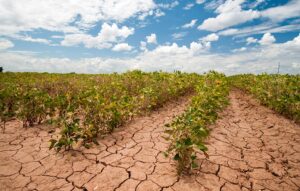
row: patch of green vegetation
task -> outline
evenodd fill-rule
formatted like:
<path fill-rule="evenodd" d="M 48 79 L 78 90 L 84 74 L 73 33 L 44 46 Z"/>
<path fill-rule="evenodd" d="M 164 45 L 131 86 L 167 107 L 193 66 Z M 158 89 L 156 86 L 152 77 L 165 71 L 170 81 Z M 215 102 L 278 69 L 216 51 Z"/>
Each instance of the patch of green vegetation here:
<path fill-rule="evenodd" d="M 195 168 L 199 165 L 196 162 L 196 154 L 197 150 L 202 151 L 207 157 L 207 148 L 204 143 L 205 138 L 208 136 L 209 132 L 207 126 L 215 122 L 218 116 L 217 112 L 227 105 L 228 101 L 227 97 L 228 95 L 228 88 L 226 76 L 225 75 L 214 72 L 207 73 L 196 86 L 196 95 L 192 98 L 192 102 L 185 112 L 181 115 L 177 117 L 168 125 L 167 123 L 165 133 L 169 136 L 163 137 L 171 143 L 165 153 L 166 155 L 173 154 L 173 158 L 177 163 L 177 171 L 180 176 L 183 172 L 190 173 L 191 169 Z"/>

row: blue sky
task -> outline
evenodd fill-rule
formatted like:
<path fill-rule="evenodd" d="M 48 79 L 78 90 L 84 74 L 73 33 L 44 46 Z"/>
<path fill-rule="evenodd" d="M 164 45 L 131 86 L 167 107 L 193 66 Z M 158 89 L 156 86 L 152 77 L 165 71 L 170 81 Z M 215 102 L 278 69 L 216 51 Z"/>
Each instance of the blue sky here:
<path fill-rule="evenodd" d="M 10 1 L 0 0 L 0 65 L 7 71 L 17 71 L 98 73 L 123 72 L 128 70 L 139 69 L 147 71 L 161 70 L 168 71 L 181 70 L 187 72 L 196 72 L 201 73 L 210 70 L 216 70 L 227 74 L 246 73 L 259 73 L 263 72 L 274 73 L 279 62 L 282 66 L 281 73 L 300 73 L 300 0 L 192 0 L 187 1 L 179 0 L 92 0 L 88 1 L 78 0 L 14 0 Z"/>

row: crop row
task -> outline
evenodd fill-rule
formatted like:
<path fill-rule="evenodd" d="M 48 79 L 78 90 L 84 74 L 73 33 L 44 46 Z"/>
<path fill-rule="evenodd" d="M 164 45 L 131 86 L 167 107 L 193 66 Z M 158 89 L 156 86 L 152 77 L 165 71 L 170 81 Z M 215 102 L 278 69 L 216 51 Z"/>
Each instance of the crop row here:
<path fill-rule="evenodd" d="M 279 113 L 284 115 L 296 121 L 300 122 L 300 75 L 282 75 L 274 74 L 270 75 L 266 74 L 257 75 L 247 74 L 242 75 L 238 75 L 229 77 L 231 82 L 235 87 L 245 90 L 253 95 L 260 100 L 261 103 L 273 109 Z"/>
<path fill-rule="evenodd" d="M 96 142 L 96 138 L 100 135 L 106 134 L 130 119 L 135 115 L 139 115 L 161 106 L 164 103 L 169 100 L 175 99 L 184 94 L 194 91 L 195 84 L 201 80 L 201 76 L 194 74 L 187 74 L 176 72 L 171 74 L 162 72 L 144 73 L 140 71 L 134 71 L 121 74 L 82 75 L 74 74 L 4 73 L 0 74 L 0 117 L 3 130 L 5 130 L 5 123 L 10 120 L 16 118 L 22 121 L 24 127 L 32 126 L 39 123 L 50 122 L 57 125 L 61 128 L 61 136 L 56 140 L 51 140 L 51 147 L 59 150 L 63 147 L 70 149 L 73 143 L 81 139 L 83 140 L 83 144 L 88 147 L 91 142 Z"/>
<path fill-rule="evenodd" d="M 229 89 L 225 75 L 214 72 L 211 72 L 206 74 L 196 86 L 196 95 L 192 98 L 192 102 L 183 114 L 175 118 L 171 123 L 166 125 L 165 133 L 168 135 L 164 138 L 171 143 L 170 144 L 165 154 L 167 155 L 171 154 L 175 157 L 172 158 L 177 161 L 177 170 L 178 174 L 185 172 L 190 172 L 191 169 L 197 167 L 196 158 L 197 150 L 201 150 L 206 155 L 207 148 L 204 143 L 205 139 L 209 133 L 207 126 L 215 122 L 218 116 L 217 112 L 227 105 L 228 101 L 228 95 Z"/>

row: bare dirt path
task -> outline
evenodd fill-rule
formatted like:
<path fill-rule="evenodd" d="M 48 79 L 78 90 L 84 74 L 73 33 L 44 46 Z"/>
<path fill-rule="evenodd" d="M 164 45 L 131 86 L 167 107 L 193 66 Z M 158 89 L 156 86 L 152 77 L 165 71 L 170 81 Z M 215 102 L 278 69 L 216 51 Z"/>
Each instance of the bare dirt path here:
<path fill-rule="evenodd" d="M 53 151 L 48 150 L 49 140 L 53 134 L 48 133 L 50 126 L 43 126 L 25 129 L 15 122 L 8 124 L 6 134 L 0 133 L 0 190 L 97 190 L 102 191 L 116 190 L 121 191 L 140 190 L 144 191 L 167 190 L 189 191 L 198 190 L 299 190 L 300 186 L 300 127 L 287 119 L 260 105 L 248 96 L 243 94 L 239 91 L 233 90 L 230 95 L 231 105 L 221 113 L 221 117 L 213 127 L 208 143 L 210 159 L 205 159 L 199 154 L 200 169 L 196 170 L 192 176 L 177 177 L 174 162 L 170 159 L 166 159 L 161 152 L 167 148 L 167 143 L 161 138 L 164 124 L 170 122 L 173 116 L 183 112 L 188 102 L 187 97 L 181 99 L 176 102 L 170 103 L 146 117 L 137 118 L 123 128 L 118 129 L 112 134 L 100 141 L 101 144 L 90 149 L 84 149 L 78 148 L 74 151 L 57 154 Z"/>
<path fill-rule="evenodd" d="M 212 190 L 262 190 L 295 191 L 300 190 L 300 126 L 277 114 L 273 111 L 261 105 L 249 96 L 237 90 L 233 90 L 230 94 L 230 105 L 221 115 L 222 118 L 211 128 L 213 129 L 209 141 L 209 160 L 203 160 L 200 172 L 196 179 L 196 181 Z"/>

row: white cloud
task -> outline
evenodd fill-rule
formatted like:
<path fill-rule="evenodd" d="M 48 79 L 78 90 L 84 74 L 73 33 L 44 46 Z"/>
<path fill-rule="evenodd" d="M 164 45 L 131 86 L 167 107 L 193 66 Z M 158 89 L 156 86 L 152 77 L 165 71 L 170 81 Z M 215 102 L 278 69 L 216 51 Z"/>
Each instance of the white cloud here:
<path fill-rule="evenodd" d="M 201 43 L 193 42 L 191 43 L 190 44 L 190 50 L 192 54 L 192 55 L 196 55 L 202 53 L 208 49 L 210 48 L 210 43 L 203 43 L 205 44 Z"/>
<path fill-rule="evenodd" d="M 249 10 L 241 12 L 249 12 L 248 18 L 250 19 L 246 19 L 247 17 L 243 17 L 242 19 L 237 18 L 236 20 L 240 20 L 242 23 L 257 18 L 261 18 L 265 21 L 261 24 L 237 29 L 233 28 L 225 30 L 218 33 L 221 35 L 230 35 L 245 36 L 253 34 L 274 33 L 280 33 L 292 31 L 300 31 L 300 26 L 298 18 L 300 18 L 300 0 L 290 0 L 287 4 L 266 9 L 267 10 L 257 11 Z M 199 29 L 216 31 L 221 28 L 223 29 L 228 28 L 228 25 L 224 25 L 227 27 L 221 27 L 222 21 L 221 23 L 222 17 L 221 19 L 222 11 L 216 18 L 212 18 L 205 20 L 203 24 L 198 27 Z M 254 7 L 264 2 L 263 0 L 258 0 L 253 3 L 251 3 L 249 7 Z M 292 18 L 297 18 L 290 22 L 289 24 L 281 25 L 280 22 Z M 250 13 L 255 13 L 252 19 Z M 218 9 L 224 5 L 228 2 L 227 2 L 219 6 Z M 218 28 L 217 24 L 219 22 L 220 26 Z M 240 2 L 244 2 L 244 0 L 240 0 Z M 240 24 L 241 23 L 236 23 L 233 25 Z M 235 2 L 238 3 L 238 1 Z M 243 21 L 245 19 L 247 20 Z"/>
<path fill-rule="evenodd" d="M 207 42 L 218 41 L 219 37 L 216 33 L 211 33 L 213 34 L 210 34 L 200 39 L 203 41 Z"/>
<path fill-rule="evenodd" d="M 146 17 L 151 16 L 155 16 L 156 18 L 159 17 L 166 15 L 165 14 L 161 9 L 157 9 L 155 10 L 151 10 L 147 12 L 144 12 L 138 16 L 138 19 L 141 20 L 145 20 Z"/>
<path fill-rule="evenodd" d="M 141 41 L 140 44 L 140 48 L 141 50 L 146 52 L 147 51 L 148 51 L 147 47 L 147 43 L 150 44 L 157 44 L 157 39 L 156 34 L 152 33 L 148 36 L 146 36 L 146 43 L 145 41 Z"/>
<path fill-rule="evenodd" d="M 182 46 L 182 47 L 179 46 L 175 43 L 171 44 L 173 45 L 161 45 L 154 49 L 154 50 L 148 53 L 153 55 L 155 54 L 159 55 L 164 54 L 183 54 L 188 52 L 189 50 L 186 46 Z"/>
<path fill-rule="evenodd" d="M 124 26 L 121 28 L 120 28 L 115 24 L 110 25 L 106 23 L 105 22 L 102 26 L 100 33 L 98 34 L 98 38 L 103 41 L 115 42 L 119 37 L 124 39 L 133 34 L 134 32 L 134 28 L 130 28 L 126 26 Z"/>
<path fill-rule="evenodd" d="M 30 36 L 21 36 L 17 38 L 20 40 L 31 42 L 33 42 L 45 44 L 51 44 L 51 41 L 47 40 L 48 39 L 37 38 L 33 38 Z"/>
<path fill-rule="evenodd" d="M 111 47 L 113 42 L 118 42 L 118 41 L 126 39 L 126 38 L 134 33 L 134 29 L 126 26 L 119 28 L 115 23 L 111 25 L 107 24 L 108 23 L 103 23 L 100 31 L 96 37 L 86 34 L 81 33 L 77 34 L 70 34 L 66 35 L 64 39 L 61 43 L 61 45 L 66 46 L 72 46 L 82 44 L 86 47 L 89 48 L 99 48 L 97 49 L 109 48 Z"/>
<path fill-rule="evenodd" d="M 292 31 L 300 31 L 300 24 L 294 23 L 296 24 L 292 24 L 280 26 L 276 25 L 278 24 L 270 23 L 261 23 L 263 24 L 252 26 L 246 27 L 239 29 L 234 28 L 228 29 L 218 32 L 219 35 L 229 36 L 233 35 L 241 37 L 244 36 L 248 36 L 253 34 L 257 34 L 272 33 L 282 33 Z"/>
<path fill-rule="evenodd" d="M 280 6 L 270 8 L 261 12 L 262 16 L 265 17 L 269 18 L 272 20 L 277 22 L 282 21 L 286 19 L 296 17 L 300 17 L 300 1 L 298 0 L 292 0 L 287 3 L 287 4 Z"/>
<path fill-rule="evenodd" d="M 218 32 L 219 35 L 229 36 L 230 35 L 234 35 L 239 32 L 239 29 L 231 28 L 232 29 L 228 29 Z"/>
<path fill-rule="evenodd" d="M 165 16 L 165 13 L 163 12 L 159 9 L 157 9 L 154 14 L 156 18 L 157 17 Z"/>
<path fill-rule="evenodd" d="M 30 42 L 39 43 L 50 45 L 51 45 L 51 41 L 47 39 L 41 38 L 34 38 L 28 35 L 24 35 L 14 34 L 16 35 L 11 35 L 10 37 L 17 40 Z"/>
<path fill-rule="evenodd" d="M 292 68 L 294 68 L 294 69 L 299 71 L 300 69 L 300 63 L 292 63 Z"/>
<path fill-rule="evenodd" d="M 247 45 L 254 43 L 256 43 L 258 40 L 252 37 L 249 37 L 246 39 Z"/>
<path fill-rule="evenodd" d="M 258 34 L 259 33 L 268 33 L 266 32 L 275 33 L 283 33 L 291 31 L 298 32 L 296 31 L 300 31 L 300 24 L 293 24 L 289 25 L 286 25 L 273 27 L 265 30 L 255 32 Z"/>
<path fill-rule="evenodd" d="M 264 0 L 257 0 L 253 2 L 250 2 L 252 3 L 248 6 L 251 8 L 254 8 L 258 6 L 259 5 L 260 5 L 266 1 Z"/>
<path fill-rule="evenodd" d="M 145 41 L 141 41 L 140 44 L 140 49 L 143 51 L 147 51 L 147 43 Z"/>
<path fill-rule="evenodd" d="M 219 15 L 217 17 L 213 18 L 209 18 L 205 20 L 204 21 L 198 28 L 200 30 L 214 31 L 218 31 L 226 28 L 246 22 L 254 19 L 259 17 L 260 15 L 261 14 L 257 11 L 253 10 L 242 10 L 241 5 L 244 1 L 245 0 L 228 0 L 223 4 L 218 7 L 216 11 Z"/>
<path fill-rule="evenodd" d="M 261 45 L 269 45 L 273 44 L 276 40 L 274 36 L 270 33 L 265 33 L 259 42 Z"/>
<path fill-rule="evenodd" d="M 120 52 L 121 51 L 131 51 L 133 47 L 129 45 L 126 43 L 119 43 L 121 44 L 117 44 L 111 49 L 114 51 Z"/>
<path fill-rule="evenodd" d="M 151 57 L 159 57 L 163 59 L 163 60 L 167 59 L 164 57 L 172 57 L 172 56 L 176 57 L 182 55 L 188 56 L 191 57 L 198 54 L 206 52 L 210 47 L 210 43 L 192 42 L 191 44 L 190 42 L 190 47 L 184 46 L 178 46 L 178 44 L 177 43 L 173 43 L 170 45 L 161 45 L 151 51 L 149 51 L 145 54 L 144 55 Z"/>
<path fill-rule="evenodd" d="M 206 1 L 204 0 L 196 0 L 196 3 L 198 4 L 202 4 Z"/>
<path fill-rule="evenodd" d="M 82 44 L 87 48 L 96 48 L 100 49 L 109 48 L 113 45 L 112 44 L 108 42 L 103 42 L 96 37 L 98 36 L 94 37 L 93 36 L 86 34 L 70 34 L 65 36 L 63 41 L 61 41 L 61 45 L 64 46 L 74 46 Z"/>
<path fill-rule="evenodd" d="M 172 3 L 169 3 L 163 4 L 164 3 L 158 4 L 158 7 L 166 9 L 171 9 L 179 5 L 179 2 L 177 1 L 173 1 Z"/>
<path fill-rule="evenodd" d="M 52 35 L 51 38 L 56 39 L 63 39 L 65 37 L 62 35 Z"/>
<path fill-rule="evenodd" d="M 192 19 L 190 22 L 183 25 L 182 28 L 190 28 L 194 27 L 197 21 L 197 19 Z"/>
<path fill-rule="evenodd" d="M 187 32 L 180 32 L 178 33 L 174 33 L 172 34 L 172 38 L 175 40 L 180 40 L 185 36 L 187 35 Z"/>
<path fill-rule="evenodd" d="M 10 41 L 6 39 L 0 39 L 0 51 L 3 50 L 8 49 L 14 47 L 14 44 Z"/>
<path fill-rule="evenodd" d="M 153 15 L 153 10 L 152 10 L 148 12 L 141 13 L 138 17 L 139 20 L 145 20 L 145 18 L 151 15 Z"/>
<path fill-rule="evenodd" d="M 208 2 L 206 2 L 204 7 L 206 8 L 204 9 L 212 10 L 216 9 L 218 7 L 226 1 L 224 0 L 212 0 Z"/>
<path fill-rule="evenodd" d="M 186 4 L 186 6 L 182 9 L 186 10 L 190 10 L 194 5 L 193 3 L 190 3 Z"/>
<path fill-rule="evenodd" d="M 277 72 L 277 63 L 281 62 L 281 72 L 295 74 L 299 73 L 300 63 L 300 34 L 292 40 L 282 43 L 274 43 L 267 46 L 260 46 L 246 51 L 224 54 L 210 53 L 206 51 L 202 44 L 196 42 L 192 42 L 189 47 L 185 46 L 179 46 L 175 43 L 169 45 L 159 46 L 151 51 L 143 52 L 134 57 L 120 59 L 118 58 L 84 58 L 77 60 L 73 60 L 66 58 L 59 59 L 57 58 L 39 58 L 32 55 L 4 52 L 0 53 L 0 64 L 7 71 L 17 71 L 58 72 L 100 73 L 123 72 L 134 69 L 140 69 L 146 71 L 154 71 L 161 70 L 171 72 L 175 70 L 180 70 L 186 72 L 195 72 L 200 73 L 212 70 L 223 72 L 227 74 L 246 73 L 259 73 L 266 72 L 273 73 Z"/>
<path fill-rule="evenodd" d="M 245 47 L 240 47 L 242 48 L 234 49 L 233 48 L 232 52 L 243 52 L 247 50 L 247 48 Z"/>
<path fill-rule="evenodd" d="M 11 35 L 16 34 L 22 31 L 31 31 L 35 29 L 42 29 L 52 31 L 70 32 L 77 33 L 81 30 L 85 30 L 95 26 L 96 23 L 100 21 L 112 21 L 122 22 L 129 18 L 134 17 L 142 13 L 155 9 L 157 6 L 153 0 L 91 0 L 87 1 L 69 0 L 64 1 L 58 0 L 28 0 L 8 1 L 2 0 L 0 3 L 0 34 L 5 35 Z"/>
<path fill-rule="evenodd" d="M 147 36 L 146 35 L 147 43 L 152 44 L 157 44 L 157 39 L 156 34 L 152 33 L 151 35 Z"/>
<path fill-rule="evenodd" d="M 276 39 L 271 33 L 291 31 L 300 31 L 300 25 L 299 20 L 287 21 L 288 24 L 281 26 L 281 22 L 289 18 L 299 18 L 299 0 L 292 0 L 284 5 L 260 11 L 256 10 L 243 10 L 253 5 L 242 0 L 227 0 L 224 4 L 224 0 L 213 0 L 204 2 L 205 9 L 215 7 L 216 18 L 209 18 L 200 25 L 198 29 L 212 31 L 220 31 L 206 36 L 198 41 L 185 46 L 180 46 L 176 43 L 161 45 L 151 50 L 147 50 L 147 43 L 157 44 L 157 38 L 155 33 L 148 36 L 140 42 L 141 53 L 134 57 L 121 59 L 115 58 L 109 59 L 99 58 L 72 60 L 67 58 L 63 59 L 53 58 L 41 58 L 36 55 L 30 55 L 25 52 L 13 52 L 7 49 L 15 46 L 10 40 L 0 39 L 0 49 L 5 50 L 0 52 L 0 64 L 14 71 L 46 71 L 67 72 L 76 69 L 86 73 L 100 72 L 123 71 L 130 69 L 157 70 L 161 69 L 171 71 L 178 69 L 201 72 L 214 69 L 228 73 L 239 72 L 250 72 L 271 71 L 274 61 L 285 62 L 285 71 L 296 72 L 288 68 L 299 68 L 299 50 L 300 36 L 285 43 L 275 43 Z M 82 45 L 88 48 L 110 48 L 114 51 L 131 51 L 133 47 L 124 42 L 126 38 L 134 33 L 134 28 L 120 24 L 133 16 L 143 20 L 148 16 L 159 17 L 164 15 L 163 9 L 171 9 L 179 5 L 178 0 L 171 3 L 156 5 L 153 0 L 94 0 L 86 1 L 68 0 L 64 1 L 58 0 L 28 0 L 8 1 L 0 0 L 0 36 L 15 40 L 21 40 L 40 43 L 49 44 L 53 41 L 32 36 L 22 35 L 24 31 L 39 32 L 34 29 L 59 32 L 53 34 L 62 34 L 57 38 L 63 38 L 61 45 L 68 46 Z M 213 41 L 217 41 L 221 35 L 248 36 L 252 34 L 264 34 L 260 40 L 250 37 L 246 39 L 247 44 L 258 43 L 265 46 L 243 47 L 233 50 L 234 54 L 213 54 L 208 51 Z M 263 23 L 258 25 L 236 29 L 230 27 L 255 19 L 262 18 Z M 98 27 L 99 23 L 103 23 L 99 33 L 95 35 L 89 34 L 90 29 Z M 196 25 L 197 20 L 193 19 L 190 23 L 185 24 L 182 28 L 190 28 Z M 172 38 L 181 39 L 186 33 L 174 33 Z M 196 1 L 189 4 L 186 9 L 195 5 Z M 256 0 L 255 3 L 261 3 L 262 0 Z M 79 65 L 74 67 L 73 63 Z M 136 23 L 131 21 L 126 23 Z"/>

